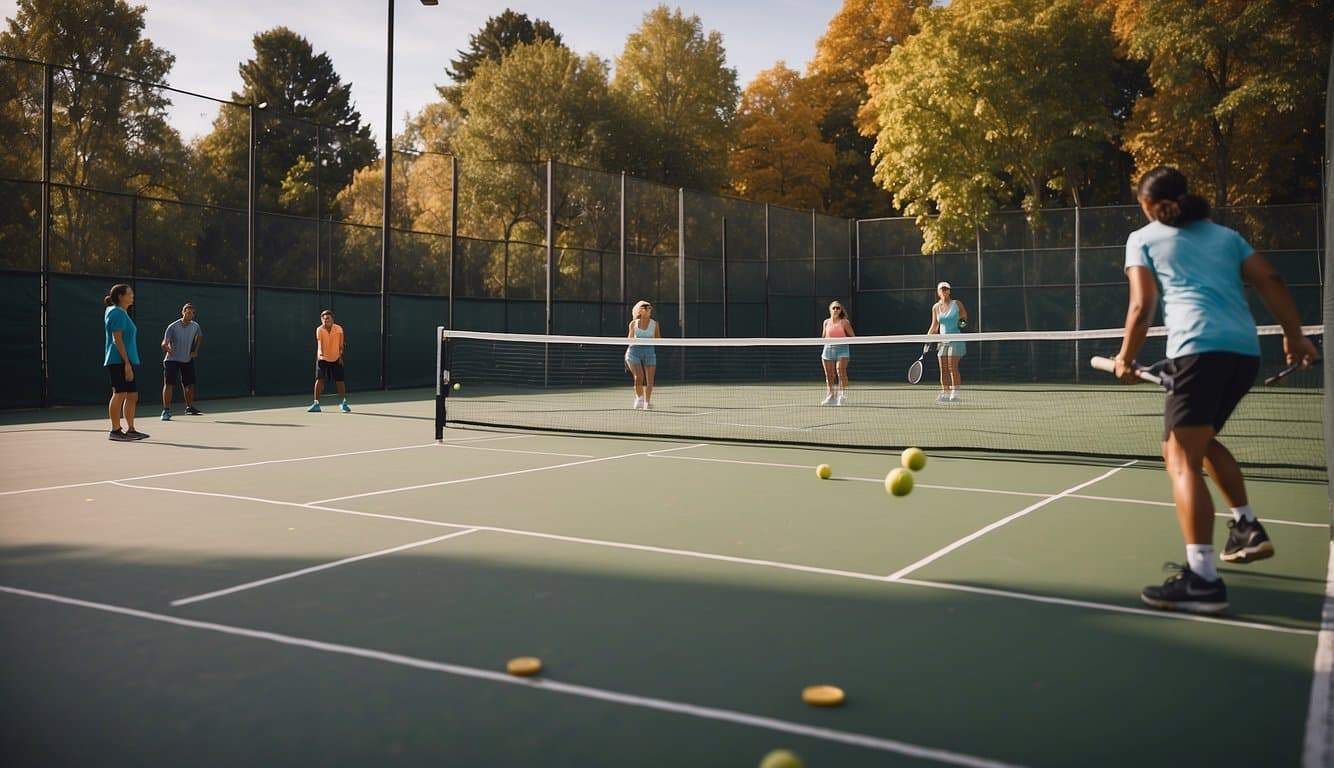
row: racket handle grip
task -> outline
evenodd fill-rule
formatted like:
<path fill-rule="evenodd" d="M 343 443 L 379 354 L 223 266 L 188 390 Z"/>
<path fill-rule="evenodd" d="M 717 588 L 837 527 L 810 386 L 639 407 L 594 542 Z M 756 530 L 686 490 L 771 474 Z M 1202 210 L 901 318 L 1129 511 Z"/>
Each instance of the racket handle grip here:
<path fill-rule="evenodd" d="M 1090 364 L 1093 369 L 1109 373 L 1115 373 L 1115 361 L 1110 358 L 1099 356 L 1095 356 L 1090 359 Z"/>

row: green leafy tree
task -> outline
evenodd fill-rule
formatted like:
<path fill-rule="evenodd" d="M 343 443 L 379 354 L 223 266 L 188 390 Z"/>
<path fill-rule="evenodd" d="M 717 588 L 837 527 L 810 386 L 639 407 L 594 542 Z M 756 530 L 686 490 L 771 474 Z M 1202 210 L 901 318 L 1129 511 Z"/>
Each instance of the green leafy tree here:
<path fill-rule="evenodd" d="M 1131 56 L 1146 63 L 1153 90 L 1137 100 L 1124 142 L 1141 170 L 1163 163 L 1180 166 L 1217 205 L 1266 202 L 1301 189 L 1298 198 L 1310 199 L 1318 196 L 1322 104 L 1331 35 L 1334 30 L 1334 5 L 1316 0 L 1219 0 L 1203 3 L 1186 0 L 1114 0 L 1116 36 Z"/>
<path fill-rule="evenodd" d="M 561 45 L 562 39 L 549 22 L 539 19 L 534 21 L 525 14 L 506 9 L 502 14 L 488 18 L 481 30 L 470 36 L 468 48 L 458 51 L 458 56 L 451 61 L 445 73 L 453 80 L 450 85 L 437 87 L 439 91 L 449 104 L 457 108 L 462 106 L 464 87 L 472 80 L 480 66 L 485 62 L 498 62 L 516 46 L 548 41 Z"/>
<path fill-rule="evenodd" d="M 128 80 L 162 82 L 175 62 L 173 56 L 143 37 L 144 7 L 132 7 L 121 0 L 20 0 L 0 37 L 0 53 L 121 77 L 84 74 L 68 69 L 54 69 L 52 177 L 63 185 L 173 197 L 184 179 L 185 150 L 177 132 L 167 123 L 168 94 L 160 89 Z M 126 199 L 57 186 L 52 189 L 53 257 L 56 269 L 120 274 L 128 271 L 130 205 Z M 11 62 L 0 63 L 0 92 L 16 96 L 0 101 L 0 172 L 22 178 L 40 178 L 41 67 Z M 2 195 L 0 227 L 13 234 L 16 227 L 34 232 L 32 194 Z"/>
<path fill-rule="evenodd" d="M 326 212 L 339 191 L 350 183 L 354 173 L 378 156 L 376 145 L 352 100 L 350 85 L 342 81 L 327 53 L 315 53 L 309 41 L 287 28 L 280 27 L 254 35 L 255 56 L 238 66 L 243 87 L 231 97 L 242 104 L 268 104 L 257 116 L 256 146 L 257 206 L 263 210 L 308 215 L 315 214 L 315 166 L 319 164 L 320 205 Z M 235 204 L 244 201 L 248 168 L 249 117 L 246 109 L 221 108 L 211 133 L 199 142 L 200 163 L 215 182 L 214 195 L 218 202 Z M 295 195 L 293 189 L 308 189 L 311 194 Z"/>
<path fill-rule="evenodd" d="M 896 205 L 922 224 L 928 253 L 971 240 L 975 227 L 1003 203 L 1018 200 L 1033 216 L 1052 192 L 1076 196 L 1079 169 L 1112 134 L 1114 123 L 1106 108 L 1112 84 L 1107 63 L 1113 59 L 1113 42 L 1108 15 L 1080 0 L 956 0 L 950 6 L 917 10 L 916 19 L 921 30 L 896 47 L 885 62 L 872 69 L 875 86 L 871 102 L 879 124 L 875 150 L 876 180 L 893 193 Z"/>
<path fill-rule="evenodd" d="M 706 33 L 698 16 L 689 17 L 662 4 L 646 14 L 640 27 L 628 37 L 623 52 L 617 60 L 613 88 L 623 102 L 627 118 L 636 122 L 639 148 L 633 155 L 637 161 L 627 169 L 670 185 L 715 190 L 726 184 L 727 153 L 733 139 L 733 122 L 739 96 L 736 70 L 728 66 L 721 34 L 715 31 Z"/>

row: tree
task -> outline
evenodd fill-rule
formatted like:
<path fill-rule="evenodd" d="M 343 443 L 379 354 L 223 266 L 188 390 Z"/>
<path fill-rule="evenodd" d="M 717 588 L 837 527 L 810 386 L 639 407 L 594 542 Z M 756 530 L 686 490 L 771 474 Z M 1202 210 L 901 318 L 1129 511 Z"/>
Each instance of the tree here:
<path fill-rule="evenodd" d="M 737 116 L 738 143 L 731 155 L 730 167 L 733 187 L 738 194 L 749 199 L 800 208 L 825 209 L 825 199 L 830 187 L 830 169 L 835 159 L 834 147 L 823 140 L 820 131 L 821 114 L 812 82 L 802 80 L 799 73 L 780 62 L 776 66 L 757 75 L 743 93 Z"/>
<path fill-rule="evenodd" d="M 971 240 L 976 225 L 1004 202 L 1018 199 L 1032 217 L 1051 191 L 1077 195 L 1078 170 L 1113 133 L 1113 118 L 1105 108 L 1112 85 L 1107 65 L 1114 51 L 1109 17 L 1081 0 L 956 0 L 950 6 L 917 10 L 916 19 L 922 30 L 895 48 L 886 61 L 871 70 L 877 89 L 870 101 L 880 124 L 873 156 L 877 181 L 894 194 L 895 203 L 924 227 L 926 252 Z"/>
<path fill-rule="evenodd" d="M 453 84 L 436 88 L 451 106 L 458 108 L 462 106 L 463 89 L 472 80 L 480 66 L 485 62 L 499 62 L 516 46 L 546 41 L 561 45 L 562 39 L 549 22 L 542 20 L 532 20 L 525 14 L 506 9 L 502 14 L 488 18 L 481 30 L 470 36 L 468 48 L 457 52 L 459 56 L 451 61 L 446 72 Z"/>
<path fill-rule="evenodd" d="M 132 7 L 121 0 L 19 0 L 16 12 L 0 35 L 0 53 L 84 70 L 106 73 L 107 77 L 60 68 L 54 69 L 52 177 L 65 186 L 174 197 L 184 178 L 185 151 L 178 133 L 167 123 L 168 94 L 150 84 L 166 79 L 175 58 L 143 37 L 144 7 Z M 53 255 L 58 270 L 128 273 L 128 201 L 57 185 L 52 191 Z M 0 91 L 17 95 L 0 103 L 0 172 L 34 180 L 40 175 L 41 67 L 8 62 L 0 66 Z M 28 215 L 19 195 L 6 195 L 0 206 L 4 222 L 20 221 Z"/>
<path fill-rule="evenodd" d="M 254 35 L 255 56 L 238 67 L 243 89 L 232 94 L 232 100 L 244 104 L 268 103 L 257 115 L 256 148 L 256 203 L 263 210 L 313 216 L 316 210 L 314 170 L 319 167 L 320 208 L 327 211 L 340 190 L 349 184 L 354 173 L 378 156 L 376 145 L 352 100 L 350 84 L 343 83 L 327 53 L 316 54 L 308 40 L 283 26 Z M 247 108 L 222 108 L 210 133 L 200 141 L 199 151 L 203 165 L 215 183 L 214 200 L 234 204 L 244 198 L 248 168 L 249 117 Z M 298 181 L 304 182 L 313 194 L 283 197 L 284 188 L 295 189 Z"/>
<path fill-rule="evenodd" d="M 1178 165 L 1216 205 L 1267 202 L 1275 195 L 1304 187 L 1308 200 L 1316 196 L 1322 95 L 1331 34 L 1334 29 L 1334 6 L 1314 0 L 1224 0 L 1202 3 L 1187 0 L 1116 0 L 1114 30 L 1129 55 L 1146 62 L 1154 91 L 1137 100 L 1124 142 L 1141 170 L 1160 164 Z"/>
<path fill-rule="evenodd" d="M 467 183 L 460 185 L 461 209 L 478 218 L 461 221 L 470 233 L 510 241 L 520 228 L 529 242 L 542 242 L 544 235 L 545 163 L 548 159 L 580 165 L 599 167 L 606 151 L 614 114 L 607 82 L 607 65 L 595 56 L 581 57 L 551 41 L 517 47 L 501 61 L 482 63 L 464 92 L 463 109 L 469 116 L 455 139 Z"/>
<path fill-rule="evenodd" d="M 823 116 L 821 131 L 825 141 L 833 145 L 836 155 L 827 202 L 829 212 L 845 216 L 862 217 L 889 213 L 891 198 L 875 182 L 870 158 L 876 132 L 875 112 L 869 108 L 868 72 L 887 58 L 892 50 L 917 30 L 913 17 L 916 8 L 928 6 L 930 0 L 845 0 L 818 42 L 806 75 L 815 83 L 812 90 L 821 96 Z"/>
<path fill-rule="evenodd" d="M 674 186 L 686 186 L 709 190 L 720 189 L 726 182 L 727 152 L 732 140 L 732 125 L 739 95 L 736 70 L 727 66 L 722 36 L 715 31 L 705 34 L 701 20 L 661 5 L 646 14 L 640 27 L 628 37 L 622 54 L 617 59 L 613 88 L 625 105 L 627 117 L 637 123 L 642 142 L 636 155 L 639 161 L 628 170 Z"/>

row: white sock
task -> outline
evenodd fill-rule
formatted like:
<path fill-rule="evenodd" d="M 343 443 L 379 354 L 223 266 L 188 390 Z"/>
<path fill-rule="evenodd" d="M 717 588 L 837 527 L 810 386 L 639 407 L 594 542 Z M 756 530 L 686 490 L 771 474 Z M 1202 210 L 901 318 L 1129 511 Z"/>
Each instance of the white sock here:
<path fill-rule="evenodd" d="M 1214 547 L 1210 545 L 1187 544 L 1186 551 L 1188 564 L 1191 570 L 1202 578 L 1208 581 L 1213 581 L 1218 579 L 1214 561 Z"/>
<path fill-rule="evenodd" d="M 1251 522 L 1256 521 L 1256 516 L 1250 505 L 1249 504 L 1238 507 L 1230 508 L 1235 521 L 1239 522 L 1244 519 Z"/>

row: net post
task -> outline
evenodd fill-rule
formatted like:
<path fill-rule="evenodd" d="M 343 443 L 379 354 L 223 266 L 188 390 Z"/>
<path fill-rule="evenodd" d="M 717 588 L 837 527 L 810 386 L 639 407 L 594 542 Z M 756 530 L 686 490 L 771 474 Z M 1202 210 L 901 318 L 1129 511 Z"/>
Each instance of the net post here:
<path fill-rule="evenodd" d="M 52 136 L 53 124 L 53 69 L 51 64 L 45 62 L 43 69 L 41 156 L 41 179 L 39 236 L 40 262 L 39 266 L 40 330 L 40 403 L 43 408 L 51 405 L 49 366 L 50 356 L 49 322 L 50 318 L 50 253 L 51 197 Z"/>
<path fill-rule="evenodd" d="M 677 302 L 679 331 L 681 338 L 686 338 L 686 304 L 685 299 L 686 279 L 685 270 L 686 250 L 684 233 L 685 229 L 685 188 L 678 188 L 677 202 L 678 202 L 678 298 Z M 679 375 L 681 380 L 685 381 L 685 352 L 684 347 L 680 353 Z"/>
<path fill-rule="evenodd" d="M 435 394 L 435 441 L 442 442 L 446 425 L 446 402 L 448 387 L 444 381 L 444 374 L 447 364 L 447 344 L 444 327 L 437 327 L 435 341 L 436 347 Z"/>
<path fill-rule="evenodd" d="M 449 328 L 454 328 L 454 303 L 456 289 L 457 271 L 458 229 L 458 196 L 459 176 L 458 159 L 456 155 L 451 155 L 451 184 L 450 250 L 449 275 L 447 306 L 447 323 Z"/>
<path fill-rule="evenodd" d="M 722 228 L 721 250 L 722 280 L 722 337 L 729 337 L 728 320 L 729 286 L 728 279 L 727 238 L 727 219 L 724 215 L 721 222 Z"/>

